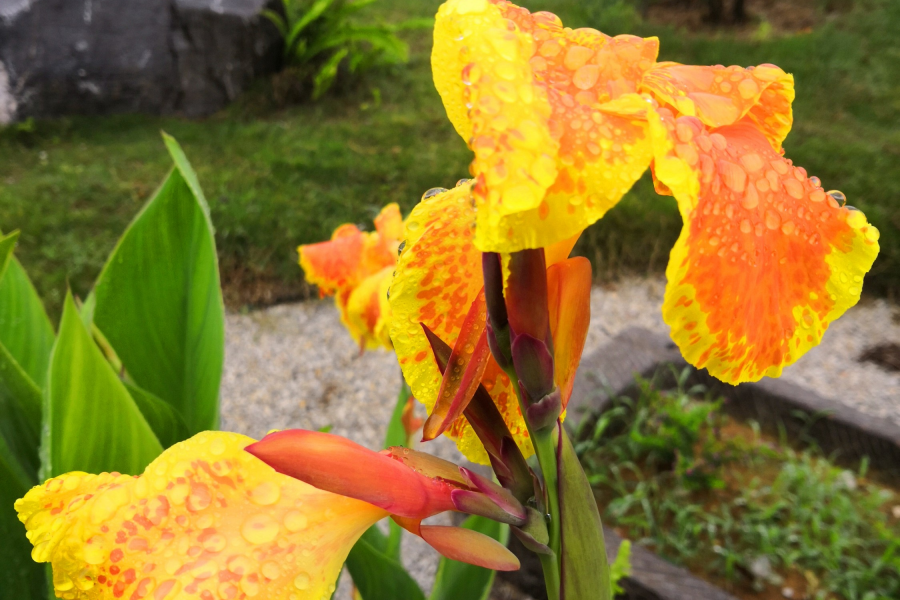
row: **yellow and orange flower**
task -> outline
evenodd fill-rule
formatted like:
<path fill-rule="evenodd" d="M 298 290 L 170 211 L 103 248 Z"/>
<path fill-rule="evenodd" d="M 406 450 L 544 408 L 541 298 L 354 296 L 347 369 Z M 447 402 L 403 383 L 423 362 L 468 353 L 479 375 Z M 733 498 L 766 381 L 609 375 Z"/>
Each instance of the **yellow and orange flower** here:
<path fill-rule="evenodd" d="M 508 377 L 487 350 L 485 338 L 485 301 L 483 292 L 482 253 L 475 247 L 472 224 L 477 214 L 471 202 L 470 183 L 463 182 L 454 189 L 423 199 L 407 217 L 405 241 L 390 290 L 390 302 L 392 314 L 391 335 L 401 368 L 414 396 L 425 404 L 430 415 L 451 420 L 436 429 L 454 439 L 462 453 L 475 463 L 488 464 L 488 457 L 481 443 L 454 400 L 463 388 L 472 385 L 460 404 L 470 400 L 478 383 L 483 385 L 494 401 L 515 440 L 527 457 L 534 453 L 515 392 Z M 546 249 L 551 328 L 555 348 L 556 382 L 561 391 L 563 406 L 568 402 L 590 319 L 590 265 L 585 258 L 567 258 L 576 241 L 575 236 Z M 442 375 L 427 338 L 420 324 L 424 324 L 453 349 L 447 375 Z M 430 428 L 426 422 L 426 439 Z"/>
<path fill-rule="evenodd" d="M 844 205 L 841 192 L 826 192 L 819 181 L 783 157 L 782 144 L 792 125 L 793 77 L 777 67 L 705 67 L 656 62 L 659 40 L 632 36 L 609 37 L 593 29 L 566 29 L 554 14 L 531 13 L 504 0 L 448 0 L 437 13 L 432 61 L 435 83 L 454 126 L 474 153 L 472 197 L 475 207 L 471 243 L 480 251 L 507 252 L 550 246 L 576 235 L 614 206 L 650 166 L 658 192 L 676 197 L 685 226 L 671 255 L 663 314 L 681 351 L 691 363 L 732 384 L 776 375 L 819 341 L 830 323 L 858 301 L 863 279 L 878 254 L 878 233 L 860 212 Z M 467 305 L 441 317 L 448 321 L 462 319 Z M 401 361 L 417 358 L 398 351 Z M 459 271 L 452 278 L 467 280 Z"/>
<path fill-rule="evenodd" d="M 203 432 L 166 450 L 139 475 L 68 473 L 36 486 L 15 504 L 33 547 L 32 558 L 53 566 L 53 587 L 58 597 L 71 600 L 111 600 L 117 598 L 160 600 L 194 597 L 206 600 L 328 598 L 334 590 L 336 579 L 353 544 L 368 527 L 386 516 L 395 515 L 405 523 L 419 523 L 422 519 L 445 510 L 454 510 L 452 490 L 471 487 L 459 471 L 440 463 L 432 473 L 417 463 L 418 472 L 390 453 L 375 453 L 336 436 L 314 432 L 289 431 L 271 435 L 259 442 L 234 433 Z M 491 568 L 518 569 L 517 560 L 496 541 L 470 531 L 461 542 L 455 527 L 423 527 L 421 535 L 441 552 Z M 278 472 L 250 452 L 277 466 L 288 463 L 291 477 Z"/>
<path fill-rule="evenodd" d="M 334 295 L 343 322 L 361 349 L 373 349 L 380 346 L 391 348 L 388 326 L 391 311 L 387 302 L 387 292 L 397 258 L 397 252 L 403 231 L 403 221 L 398 205 L 393 203 L 384 207 L 374 221 L 376 232 L 363 232 L 354 224 L 344 224 L 337 228 L 329 241 L 299 246 L 300 264 L 308 281 L 318 286 L 320 296 Z"/>

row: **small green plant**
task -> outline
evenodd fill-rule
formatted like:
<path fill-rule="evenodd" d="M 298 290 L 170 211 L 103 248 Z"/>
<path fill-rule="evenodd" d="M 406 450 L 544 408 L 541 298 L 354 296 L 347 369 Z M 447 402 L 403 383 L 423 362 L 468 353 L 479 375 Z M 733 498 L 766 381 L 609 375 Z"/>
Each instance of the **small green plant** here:
<path fill-rule="evenodd" d="M 353 18 L 362 9 L 372 4 L 377 0 L 283 0 L 283 14 L 272 10 L 266 10 L 262 13 L 275 24 L 284 39 L 284 59 L 286 64 L 300 69 L 302 77 L 308 77 L 313 85 L 313 98 L 318 98 L 332 86 L 342 65 L 353 75 L 378 65 L 401 64 L 408 61 L 408 45 L 395 34 L 402 29 L 431 25 L 431 19 L 409 20 L 397 25 L 377 24 L 361 24 Z"/>
<path fill-rule="evenodd" d="M 615 398 L 612 408 L 593 422 L 584 420 L 577 429 L 580 441 L 576 448 L 605 511 L 606 523 L 625 529 L 629 536 L 678 564 L 760 590 L 767 585 L 784 585 L 783 574 L 792 571 L 801 576 L 807 597 L 819 600 L 872 600 L 900 597 L 900 526 L 888 510 L 897 504 L 897 493 L 866 480 L 865 461 L 856 473 L 833 466 L 816 449 L 794 450 L 784 442 L 779 447 L 762 438 L 754 423 L 740 435 L 724 435 L 721 430 L 730 423 L 720 411 L 721 402 L 696 399 L 702 389 L 685 390 L 686 375 L 683 371 L 674 390 L 662 393 L 651 382 L 640 380 L 636 398 Z"/>

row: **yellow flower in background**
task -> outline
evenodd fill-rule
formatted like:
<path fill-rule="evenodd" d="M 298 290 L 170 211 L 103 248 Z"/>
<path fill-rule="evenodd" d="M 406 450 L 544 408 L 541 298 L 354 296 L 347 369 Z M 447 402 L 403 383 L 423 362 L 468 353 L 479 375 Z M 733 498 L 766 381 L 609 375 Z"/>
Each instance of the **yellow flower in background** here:
<path fill-rule="evenodd" d="M 434 79 L 451 122 L 473 152 L 474 245 L 479 251 L 506 252 L 550 246 L 577 235 L 613 207 L 650 166 L 658 192 L 675 196 L 685 225 L 670 257 L 663 314 L 673 338 L 690 363 L 731 384 L 776 375 L 819 342 L 829 324 L 859 300 L 863 279 L 878 253 L 878 233 L 862 213 L 844 205 L 844 194 L 824 191 L 819 180 L 783 157 L 781 145 L 792 126 L 793 77 L 776 67 L 705 67 L 656 62 L 659 40 L 625 35 L 613 38 L 593 29 L 568 29 L 550 12 L 531 13 L 504 0 L 449 0 L 438 11 L 432 60 Z"/>
<path fill-rule="evenodd" d="M 368 503 L 328 492 L 281 474 L 243 450 L 253 439 L 233 433 L 205 432 L 169 448 L 136 477 L 116 474 L 67 473 L 34 488 L 15 504 L 33 547 L 33 560 L 52 563 L 54 589 L 58 597 L 71 600 L 128 599 L 167 600 L 188 597 L 210 600 L 253 598 L 272 600 L 330 597 L 342 565 L 353 544 L 366 529 L 389 513 Z"/>
<path fill-rule="evenodd" d="M 375 220 L 376 232 L 363 232 L 354 224 L 344 224 L 337 228 L 329 241 L 299 246 L 300 264 L 308 281 L 318 286 L 320 296 L 334 295 L 343 322 L 361 349 L 391 348 L 388 326 L 390 315 L 387 293 L 403 232 L 403 221 L 398 205 L 393 203 L 384 207 Z"/>

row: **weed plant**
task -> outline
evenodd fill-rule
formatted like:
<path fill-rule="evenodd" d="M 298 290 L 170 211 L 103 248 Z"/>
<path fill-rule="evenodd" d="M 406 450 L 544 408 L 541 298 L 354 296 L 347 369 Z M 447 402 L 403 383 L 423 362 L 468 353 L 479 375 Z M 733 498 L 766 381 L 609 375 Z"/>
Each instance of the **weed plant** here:
<path fill-rule="evenodd" d="M 722 411 L 722 401 L 702 397 L 703 388 L 684 389 L 689 371 L 684 371 L 674 391 L 662 392 L 649 381 L 640 380 L 636 398 L 616 397 L 611 408 L 596 419 L 580 422 L 576 449 L 595 488 L 606 522 L 668 559 L 737 588 L 762 590 L 770 585 L 801 588 L 809 599 L 884 600 L 900 598 L 900 524 L 892 512 L 900 501 L 896 492 L 868 481 L 865 461 L 855 473 L 836 467 L 815 448 L 796 449 L 784 438 L 778 444 L 762 436 L 757 425 L 744 426 L 731 421 Z"/>

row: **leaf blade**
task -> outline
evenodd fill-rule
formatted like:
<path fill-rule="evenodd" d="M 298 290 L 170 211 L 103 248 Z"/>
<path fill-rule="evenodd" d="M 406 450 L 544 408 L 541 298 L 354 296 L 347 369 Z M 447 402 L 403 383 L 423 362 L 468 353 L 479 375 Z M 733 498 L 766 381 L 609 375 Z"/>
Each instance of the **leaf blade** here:
<path fill-rule="evenodd" d="M 44 395 L 44 423 L 41 442 L 42 464 L 42 479 L 77 470 L 97 473 L 116 471 L 121 473 L 138 474 L 163 450 L 161 445 L 124 386 L 103 356 L 83 324 L 69 292 L 64 303 L 58 338 L 51 355 L 47 386 Z"/>
<path fill-rule="evenodd" d="M 366 538 L 367 532 L 354 546 L 347 558 L 346 565 L 356 586 L 364 600 L 426 600 L 423 592 L 399 562 L 375 548 Z"/>
<path fill-rule="evenodd" d="M 115 349 L 129 374 L 138 386 L 170 404 L 183 418 L 191 433 L 217 428 L 219 415 L 218 394 L 224 359 L 224 314 L 213 228 L 209 218 L 209 210 L 195 173 L 175 139 L 163 136 L 175 166 L 160 188 L 131 223 L 108 260 L 95 285 L 94 321 Z"/>

